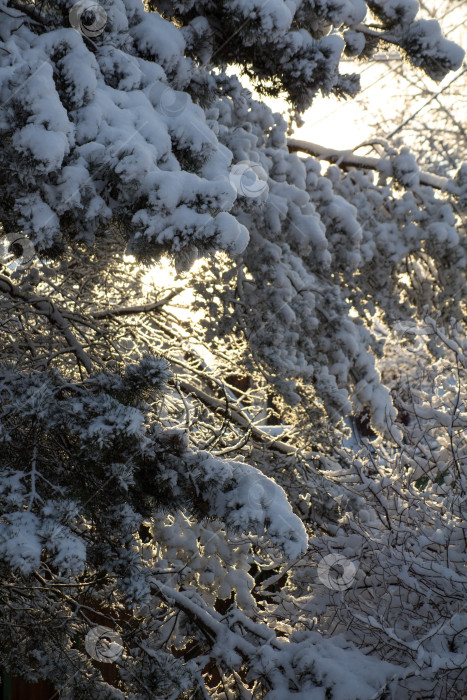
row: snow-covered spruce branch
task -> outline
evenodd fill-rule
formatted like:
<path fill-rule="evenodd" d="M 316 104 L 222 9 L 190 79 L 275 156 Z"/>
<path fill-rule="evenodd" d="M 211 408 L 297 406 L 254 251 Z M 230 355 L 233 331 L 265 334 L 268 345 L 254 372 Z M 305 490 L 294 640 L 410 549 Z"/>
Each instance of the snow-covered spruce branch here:
<path fill-rule="evenodd" d="M 393 175 L 393 171 L 390 159 L 368 157 L 355 155 L 352 150 L 346 150 L 344 151 L 331 148 L 327 148 L 310 142 L 297 139 L 290 138 L 286 141 L 290 152 L 300 152 L 305 153 L 313 157 L 333 163 L 344 169 L 351 168 L 374 170 L 380 172 L 388 177 Z M 429 173 L 420 172 L 420 184 L 453 194 L 459 194 L 459 189 L 454 182 L 447 178 Z"/>

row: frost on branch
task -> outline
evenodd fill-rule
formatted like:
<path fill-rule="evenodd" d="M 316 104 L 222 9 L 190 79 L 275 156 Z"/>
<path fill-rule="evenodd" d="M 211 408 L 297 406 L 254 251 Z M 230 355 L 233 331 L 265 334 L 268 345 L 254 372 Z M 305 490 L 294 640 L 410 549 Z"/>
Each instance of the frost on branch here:
<path fill-rule="evenodd" d="M 398 697 L 411 697 L 415 694 L 447 698 L 462 694 L 467 672 L 466 657 L 467 648 L 465 598 L 467 594 L 465 520 L 465 499 L 467 484 L 465 429 L 467 421 L 464 405 L 466 396 L 465 371 L 467 363 L 465 338 L 455 326 L 446 333 L 431 319 L 427 318 L 421 335 L 407 336 L 407 342 L 416 352 L 413 357 L 397 349 L 401 341 L 400 334 L 391 340 L 396 343 L 395 352 L 389 352 L 382 362 L 382 370 L 396 390 L 396 405 L 405 422 L 401 424 L 403 435 L 402 441 L 362 443 L 360 451 L 339 448 L 329 460 L 327 476 L 354 493 L 358 500 L 354 509 L 347 511 L 335 536 L 317 538 L 309 543 L 318 561 L 328 552 L 339 553 L 345 565 L 352 561 L 354 574 L 348 585 L 325 587 L 322 580 L 309 578 L 306 564 L 297 571 L 297 583 L 303 587 L 303 604 L 311 614 L 321 615 L 318 627 L 323 633 L 329 630 L 328 620 L 332 620 L 333 634 L 346 629 L 349 638 L 359 647 L 378 649 L 377 655 L 399 666 L 399 681 L 393 686 Z M 426 345 L 429 340 L 445 349 L 445 356 L 432 364 Z M 345 593 L 345 606 L 342 605 L 342 589 Z"/>

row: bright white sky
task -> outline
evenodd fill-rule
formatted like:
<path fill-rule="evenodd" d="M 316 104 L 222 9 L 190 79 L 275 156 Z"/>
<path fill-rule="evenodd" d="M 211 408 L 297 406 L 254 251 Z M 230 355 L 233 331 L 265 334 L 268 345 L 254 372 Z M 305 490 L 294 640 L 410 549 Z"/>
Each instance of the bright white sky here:
<path fill-rule="evenodd" d="M 372 135 L 367 112 L 360 97 L 346 100 L 338 100 L 333 97 L 324 97 L 318 96 L 303 117 L 305 122 L 304 126 L 294 132 L 293 137 L 337 149 L 346 149 L 351 148 L 366 140 Z M 361 78 L 362 92 L 368 93 L 376 81 L 383 82 L 385 75 L 391 64 L 384 62 L 367 64 L 363 68 L 357 64 L 349 61 L 343 64 L 344 68 L 343 72 L 361 72 Z M 275 111 L 281 111 L 286 117 L 287 105 L 283 99 L 261 98 Z M 381 102 L 386 100 L 386 90 L 381 90 L 377 98 Z M 255 92 L 249 84 L 248 88 Z"/>
<path fill-rule="evenodd" d="M 343 64 L 344 70 L 340 72 L 360 72 L 362 91 L 356 99 L 340 100 L 327 97 L 317 97 L 312 106 L 304 115 L 305 124 L 294 133 L 294 137 L 340 150 L 353 148 L 374 135 L 371 126 L 367 109 L 364 104 L 363 95 L 377 99 L 380 107 L 388 103 L 392 92 L 388 86 L 388 75 L 393 62 L 382 61 L 360 66 L 351 62 Z M 369 92 L 374 88 L 373 93 Z"/>

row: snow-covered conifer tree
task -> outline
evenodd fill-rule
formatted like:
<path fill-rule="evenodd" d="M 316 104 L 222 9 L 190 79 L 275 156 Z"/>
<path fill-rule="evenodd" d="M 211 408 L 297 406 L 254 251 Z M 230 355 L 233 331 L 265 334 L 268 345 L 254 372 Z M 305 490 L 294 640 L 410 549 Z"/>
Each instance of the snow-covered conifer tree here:
<path fill-rule="evenodd" d="M 375 432 L 402 443 L 396 408 L 375 364 L 383 344 L 373 325 L 408 324 L 436 308 L 442 320 L 462 317 L 465 288 L 465 236 L 457 225 L 467 201 L 465 165 L 452 180 L 421 172 L 409 150 L 388 148 L 379 160 L 323 151 L 317 146 L 288 139 L 288 124 L 259 98 L 285 94 L 294 123 L 318 93 L 351 98 L 358 90 L 358 76 L 339 73 L 343 51 L 369 61 L 376 48 L 395 47 L 415 66 L 437 81 L 462 64 L 463 50 L 442 37 L 438 23 L 416 19 L 416 0 L 225 0 L 221 2 L 114 0 L 0 0 L 0 236 L 0 362 L 0 665 L 5 689 L 20 679 L 45 682 L 63 698 L 288 698 L 375 698 L 413 686 L 413 655 L 380 653 L 395 641 L 387 631 L 368 650 L 357 625 L 350 635 L 334 635 L 328 598 L 305 578 L 314 574 L 313 558 L 335 537 L 335 549 L 350 536 L 341 521 L 359 505 L 359 498 L 339 475 L 327 473 L 338 439 L 331 427 L 349 413 L 369 412 Z M 164 307 L 180 290 L 146 286 L 145 270 L 168 254 L 181 274 L 202 259 L 206 260 L 189 278 L 203 317 L 198 327 L 179 320 Z M 441 574 L 450 579 L 449 596 L 458 597 L 457 567 L 447 562 Z M 457 693 L 459 664 L 446 667 L 446 684 Z M 439 516 L 429 501 L 425 526 L 435 532 Z M 399 552 L 391 542 L 382 554 L 396 568 Z M 243 87 L 242 75 L 254 82 L 259 100 Z M 363 624 L 375 630 L 370 606 Z M 371 532 L 350 540 L 348 553 Z M 337 164 L 323 172 L 322 157 Z M 326 583 L 327 558 L 318 570 Z"/>

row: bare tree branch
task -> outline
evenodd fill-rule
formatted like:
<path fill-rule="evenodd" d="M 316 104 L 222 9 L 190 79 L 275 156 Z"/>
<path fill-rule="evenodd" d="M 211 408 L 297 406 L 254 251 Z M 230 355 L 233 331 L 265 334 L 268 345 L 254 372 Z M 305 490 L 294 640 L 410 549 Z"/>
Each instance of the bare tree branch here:
<path fill-rule="evenodd" d="M 112 318 L 117 316 L 136 315 L 140 313 L 147 313 L 160 308 L 168 303 L 172 299 L 185 290 L 182 286 L 171 291 L 167 296 L 160 300 L 144 305 L 138 305 L 127 307 L 117 307 L 113 309 L 111 308 L 89 314 L 95 319 Z"/>
<path fill-rule="evenodd" d="M 81 345 L 72 333 L 68 322 L 64 317 L 61 311 L 48 297 L 40 296 L 22 291 L 19 287 L 14 285 L 7 277 L 0 275 L 0 291 L 12 298 L 18 299 L 22 301 L 26 304 L 35 308 L 38 313 L 47 317 L 51 323 L 59 329 L 69 346 L 79 361 L 84 367 L 88 373 L 91 373 L 93 366 L 91 361 Z"/>

